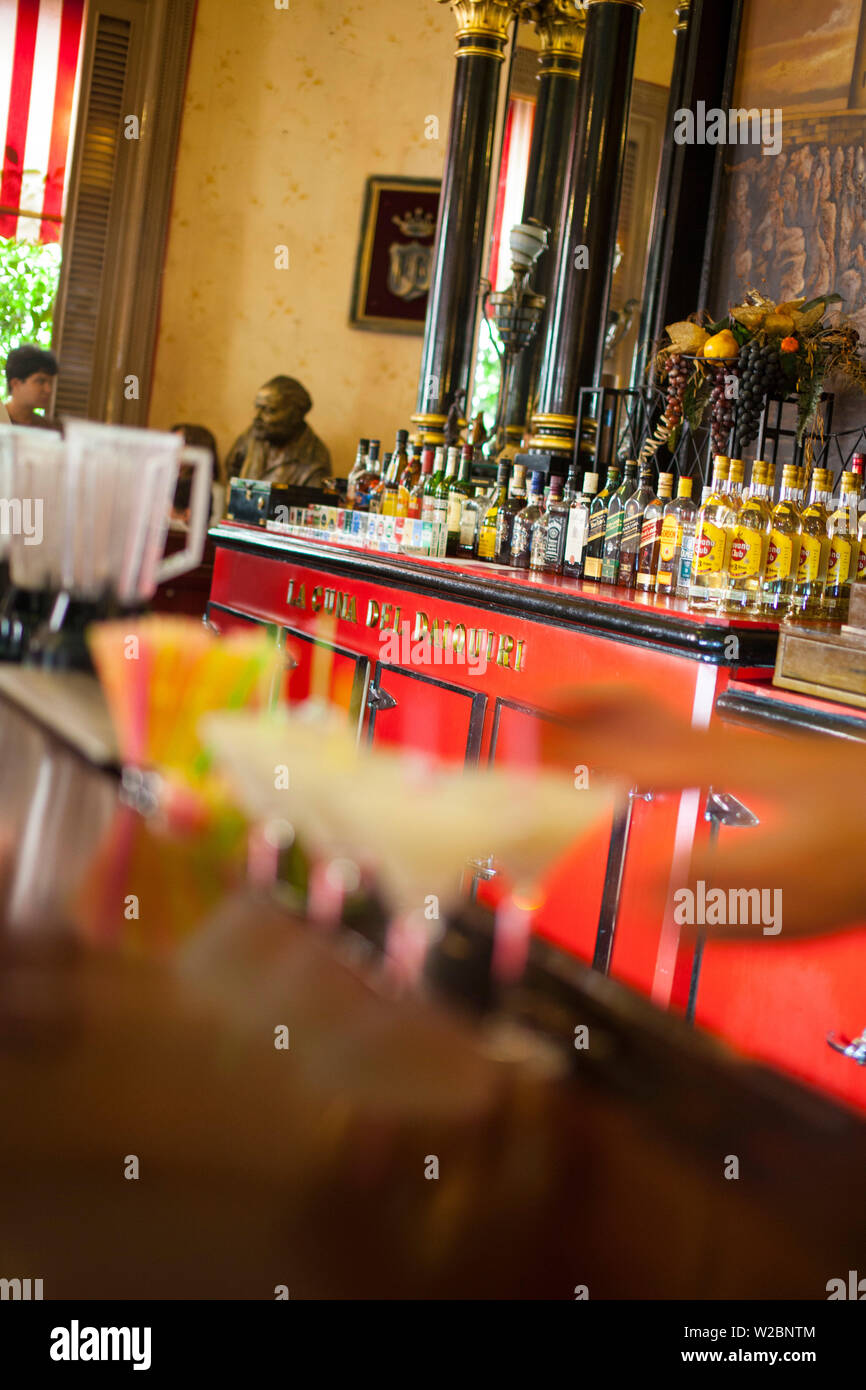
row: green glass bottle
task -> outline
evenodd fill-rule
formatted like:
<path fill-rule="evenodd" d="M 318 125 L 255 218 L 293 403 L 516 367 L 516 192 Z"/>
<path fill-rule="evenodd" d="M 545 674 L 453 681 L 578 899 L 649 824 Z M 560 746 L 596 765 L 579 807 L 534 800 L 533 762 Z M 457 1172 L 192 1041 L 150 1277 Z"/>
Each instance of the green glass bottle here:
<path fill-rule="evenodd" d="M 588 534 L 584 554 L 583 577 L 588 580 L 601 580 L 602 570 L 608 504 L 613 494 L 619 485 L 621 476 L 620 467 L 616 464 L 610 464 L 605 485 L 595 497 L 590 509 Z"/>
<path fill-rule="evenodd" d="M 457 478 L 452 481 L 448 494 L 446 554 L 452 557 L 457 556 L 460 543 L 461 522 L 464 503 L 471 497 L 472 492 L 470 480 L 474 447 L 470 444 L 463 447 Z"/>
<path fill-rule="evenodd" d="M 637 488 L 637 463 L 633 460 L 627 460 L 624 475 L 619 486 L 609 500 L 605 525 L 605 535 L 602 562 L 602 581 L 608 583 L 616 583 L 618 578 L 622 537 L 625 515 L 625 505 Z"/>

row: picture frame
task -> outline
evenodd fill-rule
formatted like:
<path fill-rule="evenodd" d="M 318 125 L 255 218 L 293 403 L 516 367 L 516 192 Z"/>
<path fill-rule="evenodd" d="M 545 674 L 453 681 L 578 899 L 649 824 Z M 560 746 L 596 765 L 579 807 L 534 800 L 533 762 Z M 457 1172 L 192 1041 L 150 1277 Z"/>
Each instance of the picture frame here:
<path fill-rule="evenodd" d="M 426 317 L 441 180 L 388 176 L 369 176 L 366 181 L 359 244 L 353 285 L 350 321 L 353 326 L 370 331 L 422 334 Z"/>

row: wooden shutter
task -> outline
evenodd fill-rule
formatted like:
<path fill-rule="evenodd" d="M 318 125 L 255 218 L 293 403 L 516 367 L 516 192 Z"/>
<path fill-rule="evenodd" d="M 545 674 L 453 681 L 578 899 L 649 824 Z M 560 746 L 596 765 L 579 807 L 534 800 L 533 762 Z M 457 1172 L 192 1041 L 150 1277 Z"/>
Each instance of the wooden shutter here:
<path fill-rule="evenodd" d="M 159 289 L 195 0 L 93 0 L 88 9 L 82 56 L 82 76 L 63 240 L 63 256 L 54 331 L 54 348 L 61 362 L 53 412 L 130 424 L 146 424 L 150 389 Z M 139 118 L 139 139 L 127 139 L 125 133 L 130 115 Z"/>

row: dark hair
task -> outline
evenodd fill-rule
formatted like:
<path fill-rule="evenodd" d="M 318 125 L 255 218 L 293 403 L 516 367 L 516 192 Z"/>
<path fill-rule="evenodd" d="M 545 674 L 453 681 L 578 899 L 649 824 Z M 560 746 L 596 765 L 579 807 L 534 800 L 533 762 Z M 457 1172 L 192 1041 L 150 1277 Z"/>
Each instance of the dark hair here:
<path fill-rule="evenodd" d="M 173 509 L 177 512 L 183 512 L 190 508 L 192 484 L 192 473 L 187 469 L 182 469 L 178 475 L 173 500 Z"/>
<path fill-rule="evenodd" d="M 200 425 L 188 423 L 182 423 L 171 426 L 171 432 L 181 434 L 186 445 L 207 449 L 211 456 L 211 481 L 218 477 L 218 463 L 216 442 L 212 433 L 206 428 Z M 192 482 L 192 470 L 182 467 L 179 472 L 174 495 L 173 506 L 176 511 L 183 512 L 190 506 Z"/>
<path fill-rule="evenodd" d="M 187 423 L 182 423 L 171 426 L 171 433 L 181 433 L 186 445 L 204 448 L 210 451 L 212 460 L 212 476 L 216 476 L 218 469 L 218 461 L 216 440 L 211 432 L 206 428 L 200 425 Z"/>
<path fill-rule="evenodd" d="M 25 380 L 40 371 L 56 377 L 59 369 L 57 359 L 51 351 L 32 344 L 21 344 L 10 351 L 6 360 L 5 371 L 8 389 L 13 380 Z"/>

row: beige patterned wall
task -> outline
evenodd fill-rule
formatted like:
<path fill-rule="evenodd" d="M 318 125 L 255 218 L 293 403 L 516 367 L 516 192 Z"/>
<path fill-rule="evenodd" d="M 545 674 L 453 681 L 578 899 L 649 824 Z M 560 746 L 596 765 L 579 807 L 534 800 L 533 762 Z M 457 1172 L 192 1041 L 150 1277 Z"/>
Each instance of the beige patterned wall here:
<path fill-rule="evenodd" d="M 315 401 L 309 422 L 331 448 L 335 471 L 344 473 L 358 433 L 382 434 L 387 441 L 413 408 L 421 338 L 365 333 L 347 325 L 365 178 L 372 173 L 439 177 L 443 163 L 451 90 L 454 23 L 446 7 L 395 0 L 290 0 L 289 10 L 276 10 L 270 0 L 199 0 L 167 252 L 150 423 L 161 428 L 183 419 L 211 427 L 224 456 L 234 436 L 249 423 L 252 399 L 260 383 L 278 371 L 299 376 Z M 425 116 L 439 115 L 440 140 L 425 139 Z M 276 245 L 289 249 L 289 270 L 275 269 Z"/>
<path fill-rule="evenodd" d="M 347 472 L 359 433 L 381 436 L 389 448 L 414 406 L 421 337 L 364 332 L 349 327 L 348 316 L 365 178 L 372 173 L 438 178 L 444 161 L 454 68 L 454 23 L 449 6 L 426 0 L 289 0 L 288 9 L 276 9 L 273 0 L 199 0 L 166 260 L 150 422 L 160 428 L 184 419 L 213 429 L 223 457 L 234 437 L 249 423 L 252 396 L 263 380 L 279 371 L 299 376 L 315 400 L 309 422 L 330 447 L 336 472 Z M 648 0 L 638 52 L 637 76 L 665 82 L 672 55 L 673 0 Z M 289 270 L 274 269 L 276 245 L 289 247 Z M 425 139 L 425 117 L 438 116 L 440 140 Z"/>

